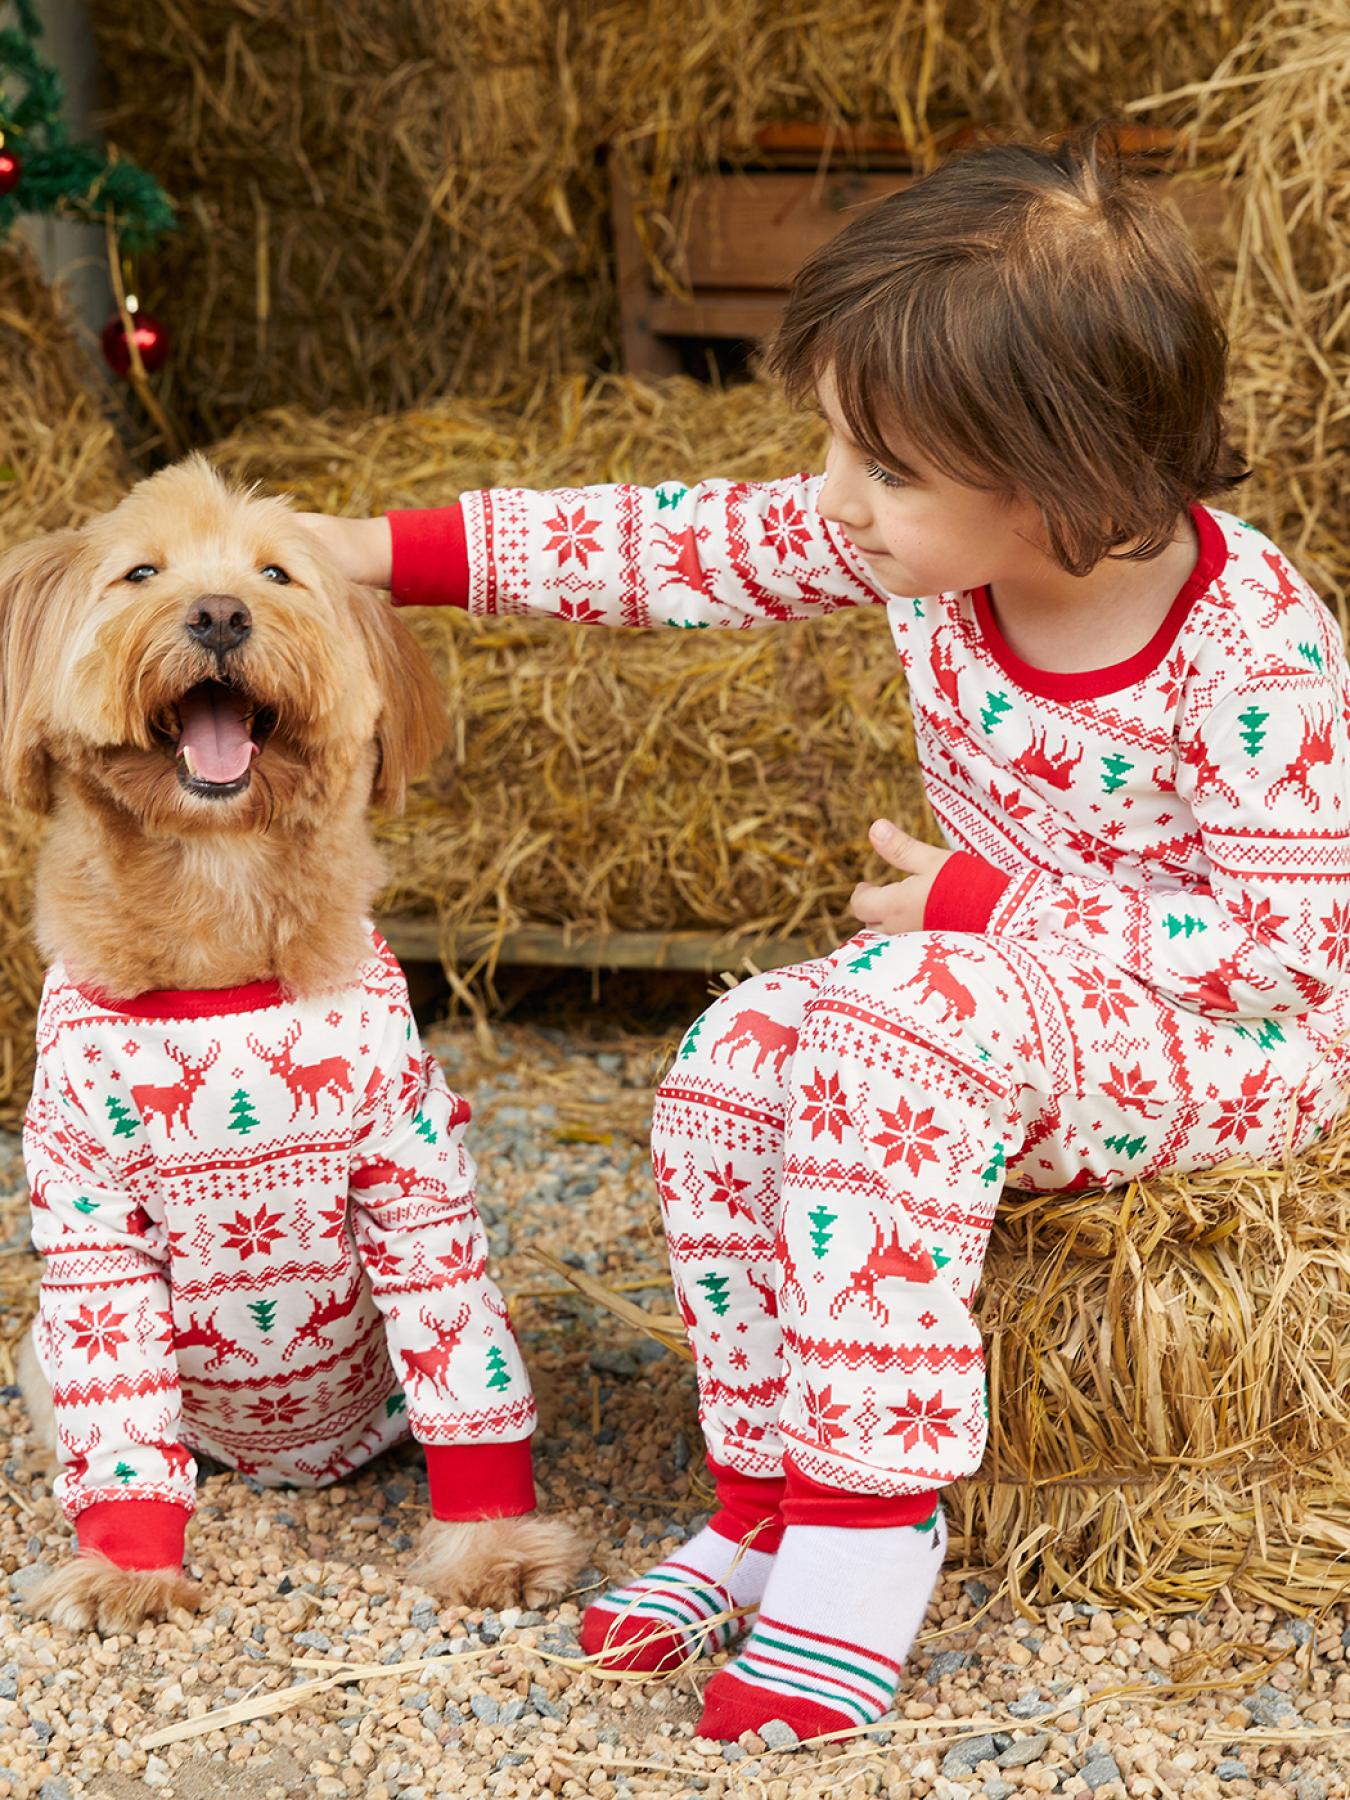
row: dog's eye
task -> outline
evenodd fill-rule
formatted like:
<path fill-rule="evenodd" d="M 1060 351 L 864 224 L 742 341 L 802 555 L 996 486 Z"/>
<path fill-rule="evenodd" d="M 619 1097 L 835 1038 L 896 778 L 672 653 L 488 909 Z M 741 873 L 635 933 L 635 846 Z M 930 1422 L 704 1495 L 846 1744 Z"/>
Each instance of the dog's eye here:
<path fill-rule="evenodd" d="M 268 579 L 282 585 L 287 585 L 291 582 L 288 574 L 281 566 L 274 564 L 270 564 L 263 567 L 261 574 Z"/>
<path fill-rule="evenodd" d="M 135 566 L 127 572 L 123 578 L 127 583 L 139 583 L 149 579 L 159 573 L 157 566 L 147 563 L 143 563 Z"/>

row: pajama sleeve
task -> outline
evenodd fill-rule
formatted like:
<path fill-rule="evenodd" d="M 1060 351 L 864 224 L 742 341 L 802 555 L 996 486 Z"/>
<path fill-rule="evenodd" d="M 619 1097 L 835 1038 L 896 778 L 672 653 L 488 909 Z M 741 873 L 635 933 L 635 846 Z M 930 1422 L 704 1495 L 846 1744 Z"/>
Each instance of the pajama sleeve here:
<path fill-rule="evenodd" d="M 984 930 L 991 934 L 1075 938 L 1181 1004 L 1201 1013 L 1263 1019 L 1320 1006 L 1345 981 L 1350 942 L 1350 756 L 1340 692 L 1326 673 L 1281 666 L 1232 686 L 1179 734 L 1176 795 L 1189 806 L 1209 868 L 1205 884 L 1189 888 L 1134 888 L 1104 879 L 1031 869 L 1011 874 L 962 851 L 949 858 L 930 892 L 924 927 Z"/>
<path fill-rule="evenodd" d="M 180 1399 L 164 1234 L 139 1203 L 127 1174 L 116 1167 L 78 1102 L 62 1097 L 75 1092 L 61 1066 L 59 1041 L 42 1051 L 24 1127 L 24 1152 L 31 1197 L 33 1243 L 44 1260 L 35 1330 L 39 1360 L 51 1383 L 60 1471 L 54 1491 L 63 1513 L 73 1522 L 81 1551 L 99 1551 L 124 1568 L 177 1567 L 183 1558 L 186 1523 L 195 1505 L 195 1462 L 179 1441 Z"/>
<path fill-rule="evenodd" d="M 689 487 L 673 480 L 651 488 L 625 484 L 542 491 L 503 488 L 467 493 L 456 507 L 390 513 L 394 604 L 454 605 L 482 615 L 540 615 L 606 625 L 737 628 L 817 617 L 847 606 L 885 603 L 887 595 L 869 581 L 865 563 L 816 508 L 824 477 L 804 474 L 763 484 L 711 479 Z"/>
<path fill-rule="evenodd" d="M 488 1246 L 475 1201 L 475 1166 L 464 1141 L 471 1108 L 449 1088 L 436 1057 L 423 1052 L 411 1012 L 396 1002 L 388 1012 L 362 1102 L 350 1180 L 354 1242 L 385 1324 L 387 1342 L 413 1434 L 426 1452 L 433 1516 L 446 1520 L 523 1514 L 535 1508 L 530 1445 L 536 1415 L 530 1385 L 506 1306 L 487 1272 Z"/>

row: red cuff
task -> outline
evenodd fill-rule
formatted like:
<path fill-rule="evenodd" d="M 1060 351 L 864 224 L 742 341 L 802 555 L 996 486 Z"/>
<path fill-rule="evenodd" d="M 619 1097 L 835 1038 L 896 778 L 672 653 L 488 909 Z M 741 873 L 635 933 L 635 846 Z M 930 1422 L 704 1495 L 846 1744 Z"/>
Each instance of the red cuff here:
<path fill-rule="evenodd" d="M 878 1528 L 919 1525 L 931 1518 L 938 1505 L 938 1490 L 899 1496 L 881 1496 L 837 1489 L 812 1482 L 789 1458 L 785 1458 L 786 1490 L 782 1506 L 783 1524 L 824 1525 L 857 1528 Z"/>
<path fill-rule="evenodd" d="M 718 1509 L 709 1522 L 710 1529 L 733 1542 L 740 1543 L 753 1531 L 750 1548 L 770 1553 L 776 1552 L 781 1542 L 784 1526 L 779 1514 L 785 1487 L 784 1477 L 755 1477 L 719 1464 L 709 1456 L 706 1460 L 716 1486 Z"/>
<path fill-rule="evenodd" d="M 930 888 L 924 910 L 922 928 L 970 931 L 985 930 L 999 898 L 1013 878 L 977 855 L 964 852 L 953 852 L 947 858 Z"/>
<path fill-rule="evenodd" d="M 449 507 L 392 511 L 386 514 L 390 526 L 392 546 L 391 591 L 393 605 L 468 606 L 469 570 L 464 520 L 460 504 Z"/>
<path fill-rule="evenodd" d="M 532 1472 L 531 1439 L 527 1437 L 513 1442 L 492 1444 L 425 1445 L 432 1516 L 438 1520 L 461 1521 L 522 1515 L 534 1511 L 537 1504 Z"/>
<path fill-rule="evenodd" d="M 99 1552 L 119 1567 L 130 1570 L 176 1568 L 182 1565 L 189 1508 L 164 1500 L 130 1499 L 95 1502 L 78 1513 L 74 1524 L 80 1550 Z"/>

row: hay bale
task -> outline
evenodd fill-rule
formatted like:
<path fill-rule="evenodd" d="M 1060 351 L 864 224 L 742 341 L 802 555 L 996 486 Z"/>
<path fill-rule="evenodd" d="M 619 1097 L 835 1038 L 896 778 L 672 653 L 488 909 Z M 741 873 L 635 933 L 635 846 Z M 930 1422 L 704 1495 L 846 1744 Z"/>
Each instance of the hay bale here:
<path fill-rule="evenodd" d="M 90 11 L 104 72 L 109 136 L 178 191 L 182 228 L 144 263 L 139 280 L 144 303 L 173 323 L 178 349 L 163 383 L 164 399 L 208 439 L 249 412 L 280 404 L 395 409 L 462 389 L 502 394 L 614 356 L 617 337 L 601 150 L 616 143 L 644 169 L 643 229 L 655 250 L 679 238 L 670 203 L 675 179 L 749 150 L 757 126 L 782 119 L 897 124 L 929 156 L 935 128 L 955 114 L 1006 133 L 1052 129 L 1117 112 L 1126 96 L 1204 77 L 1239 38 L 1255 0 L 1212 0 L 1202 10 L 1157 0 L 1129 0 L 1106 13 L 1094 0 L 1059 0 L 1029 8 L 1019 0 L 950 0 L 940 6 L 865 0 L 843 13 L 819 0 L 786 12 L 771 0 L 693 0 L 681 7 L 603 0 L 570 11 L 541 0 L 425 0 L 414 6 L 372 8 L 358 0 L 254 0 L 243 15 L 234 0 L 191 0 L 158 10 L 93 0 Z M 1186 103 L 1156 109 L 1158 123 L 1185 121 Z"/>
<path fill-rule="evenodd" d="M 55 293 L 48 287 L 29 252 L 16 240 L 0 247 L 0 414 L 5 424 L 4 460 L 0 465 L 0 550 L 40 532 L 78 523 L 116 503 L 129 479 L 128 463 L 111 423 L 99 405 L 90 369 Z M 42 965 L 28 933 L 32 904 L 32 863 L 39 831 L 36 821 L 0 804 L 0 1124 L 13 1128 L 21 1116 L 31 1084 L 33 1023 L 42 981 Z"/>

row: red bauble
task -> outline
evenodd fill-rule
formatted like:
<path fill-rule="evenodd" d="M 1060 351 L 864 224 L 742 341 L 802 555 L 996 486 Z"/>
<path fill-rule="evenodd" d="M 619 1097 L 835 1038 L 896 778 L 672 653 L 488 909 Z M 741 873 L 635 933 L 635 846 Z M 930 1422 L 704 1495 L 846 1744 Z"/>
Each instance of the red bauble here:
<path fill-rule="evenodd" d="M 0 197 L 6 196 L 18 186 L 22 175 L 22 159 L 16 150 L 0 146 Z"/>
<path fill-rule="evenodd" d="M 142 362 L 147 372 L 153 372 L 162 367 L 169 355 L 170 343 L 167 328 L 155 317 L 145 312 L 132 315 L 132 326 Z M 120 315 L 115 313 L 107 322 L 101 335 L 102 351 L 109 366 L 118 375 L 125 378 L 131 367 L 130 349 Z"/>

